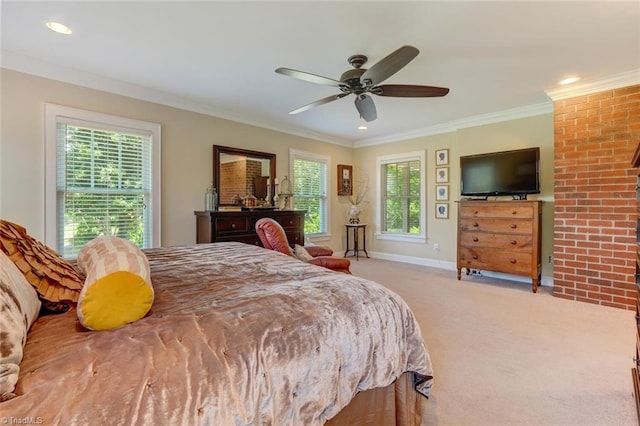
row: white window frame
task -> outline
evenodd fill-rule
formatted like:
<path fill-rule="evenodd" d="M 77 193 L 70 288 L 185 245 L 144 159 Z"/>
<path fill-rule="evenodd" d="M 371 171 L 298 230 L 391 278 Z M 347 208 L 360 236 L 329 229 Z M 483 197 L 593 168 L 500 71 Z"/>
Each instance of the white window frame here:
<path fill-rule="evenodd" d="M 57 124 L 61 121 L 70 124 L 122 132 L 131 132 L 137 134 L 145 134 L 151 136 L 152 150 L 152 226 L 150 247 L 161 247 L 161 128 L 160 124 L 136 120 L 53 104 L 45 103 L 44 108 L 45 182 L 45 244 L 58 250 L 57 245 L 58 224 L 57 217 Z"/>
<path fill-rule="evenodd" d="M 331 205 L 329 192 L 332 187 L 331 174 L 331 164 L 330 157 L 328 156 L 311 152 L 289 148 L 289 176 L 291 176 L 292 184 L 295 178 L 294 175 L 293 164 L 295 159 L 324 163 L 326 166 L 326 180 L 325 209 L 325 222 L 326 228 L 324 232 L 317 233 L 304 236 L 314 241 L 323 241 L 331 239 Z"/>
<path fill-rule="evenodd" d="M 375 219 L 376 223 L 376 239 L 416 243 L 426 243 L 426 209 L 426 187 L 427 183 L 426 178 L 426 155 L 424 150 L 380 156 L 376 157 L 376 162 L 377 172 L 376 178 L 377 184 L 376 186 L 377 198 Z M 386 164 L 401 162 L 414 161 L 416 160 L 420 161 L 420 177 L 421 181 L 420 190 L 420 234 L 397 233 L 391 232 L 382 232 L 383 217 L 382 216 L 384 211 L 383 206 L 384 201 L 382 191 L 382 166 Z"/>

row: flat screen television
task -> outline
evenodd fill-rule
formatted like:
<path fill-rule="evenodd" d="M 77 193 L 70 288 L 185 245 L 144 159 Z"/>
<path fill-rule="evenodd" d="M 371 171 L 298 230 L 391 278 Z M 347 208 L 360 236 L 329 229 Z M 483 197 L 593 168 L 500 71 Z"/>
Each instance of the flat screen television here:
<path fill-rule="evenodd" d="M 461 182 L 461 195 L 473 197 L 504 196 L 510 195 L 519 199 L 526 199 L 526 194 L 536 194 L 540 192 L 539 171 L 539 163 L 540 151 L 539 147 L 530 148 L 481 154 L 465 156 L 460 156 Z"/>

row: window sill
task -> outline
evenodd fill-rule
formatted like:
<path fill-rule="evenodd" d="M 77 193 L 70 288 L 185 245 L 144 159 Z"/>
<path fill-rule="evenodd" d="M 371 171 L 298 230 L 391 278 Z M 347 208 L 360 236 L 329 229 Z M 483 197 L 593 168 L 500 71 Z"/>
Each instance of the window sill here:
<path fill-rule="evenodd" d="M 380 233 L 375 234 L 376 239 L 381 240 L 395 241 L 404 242 L 426 244 L 426 237 L 421 235 L 398 234 Z"/>
<path fill-rule="evenodd" d="M 318 241 L 327 241 L 331 240 L 331 234 L 325 233 L 317 233 L 319 234 L 315 234 L 305 235 L 305 241 L 308 240 L 314 243 Z"/>

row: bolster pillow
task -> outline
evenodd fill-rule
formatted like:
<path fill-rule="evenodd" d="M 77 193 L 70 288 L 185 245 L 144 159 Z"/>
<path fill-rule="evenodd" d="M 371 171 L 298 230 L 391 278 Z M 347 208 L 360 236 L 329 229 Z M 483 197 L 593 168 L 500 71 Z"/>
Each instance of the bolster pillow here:
<path fill-rule="evenodd" d="M 150 270 L 148 260 L 142 251 L 130 241 L 110 236 L 102 236 L 92 240 L 83 247 L 78 254 L 77 262 L 79 267 L 86 275 L 86 279 L 78 300 L 77 313 L 79 320 L 84 327 L 91 330 L 107 330 L 119 327 L 136 321 L 144 317 L 150 311 L 154 297 L 154 292 L 150 278 Z"/>

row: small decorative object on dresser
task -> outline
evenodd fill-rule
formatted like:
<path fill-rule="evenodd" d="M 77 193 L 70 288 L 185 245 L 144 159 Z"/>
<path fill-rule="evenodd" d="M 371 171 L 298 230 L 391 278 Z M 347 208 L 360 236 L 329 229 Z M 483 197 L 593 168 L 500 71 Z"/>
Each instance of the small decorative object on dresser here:
<path fill-rule="evenodd" d="M 541 201 L 481 201 L 461 201 L 459 205 L 458 221 L 457 278 L 461 280 L 461 271 L 464 267 L 468 276 L 472 269 L 484 270 L 531 277 L 533 293 L 537 292 L 541 271 Z"/>
<path fill-rule="evenodd" d="M 216 211 L 217 209 L 218 199 L 218 195 L 216 189 L 211 184 L 207 189 L 205 193 L 205 211 Z"/>
<path fill-rule="evenodd" d="M 293 191 L 293 187 L 291 182 L 288 178 L 288 176 L 285 176 L 280 183 L 280 189 L 279 198 L 284 206 L 280 207 L 285 210 L 291 210 L 291 199 L 294 195 Z"/>

